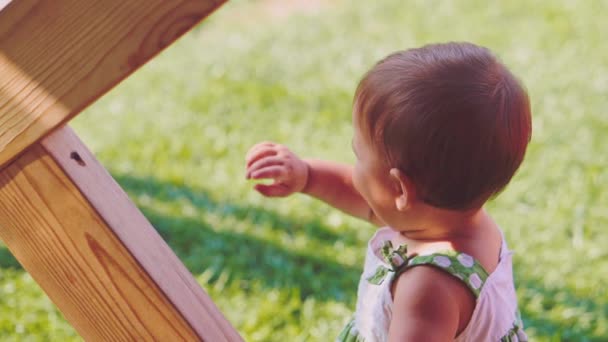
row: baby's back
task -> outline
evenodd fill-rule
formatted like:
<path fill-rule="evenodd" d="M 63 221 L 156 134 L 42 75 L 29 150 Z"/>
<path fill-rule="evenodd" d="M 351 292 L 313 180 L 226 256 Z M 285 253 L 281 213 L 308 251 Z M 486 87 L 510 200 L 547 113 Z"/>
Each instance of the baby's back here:
<path fill-rule="evenodd" d="M 512 252 L 508 250 L 506 243 L 503 239 L 499 262 L 495 270 L 488 276 L 478 297 L 475 308 L 468 325 L 465 329 L 458 337 L 455 341 L 527 341 L 527 337 L 523 331 L 523 324 L 519 314 L 512 270 Z"/>

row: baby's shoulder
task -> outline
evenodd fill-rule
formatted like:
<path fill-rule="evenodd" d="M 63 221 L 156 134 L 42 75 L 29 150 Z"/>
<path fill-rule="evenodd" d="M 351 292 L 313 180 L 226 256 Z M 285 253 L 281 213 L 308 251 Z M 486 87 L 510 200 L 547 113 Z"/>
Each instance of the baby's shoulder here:
<path fill-rule="evenodd" d="M 464 328 L 463 320 L 468 322 L 475 307 L 475 298 L 469 289 L 458 279 L 435 267 L 421 266 L 411 268 L 401 274 L 395 280 L 392 287 L 393 299 L 393 318 L 400 322 L 413 322 L 419 325 L 424 325 L 438 329 L 448 329 L 452 337 Z"/>
<path fill-rule="evenodd" d="M 447 299 L 461 298 L 465 301 L 475 301 L 475 296 L 463 280 L 435 266 L 430 263 L 420 263 L 414 267 L 410 267 L 404 272 L 399 273 L 393 281 L 391 291 L 395 299 L 398 295 L 405 298 L 410 297 L 422 299 L 430 303 L 440 301 Z M 442 255 L 435 255 L 437 262 L 449 262 L 447 258 L 444 260 Z"/>

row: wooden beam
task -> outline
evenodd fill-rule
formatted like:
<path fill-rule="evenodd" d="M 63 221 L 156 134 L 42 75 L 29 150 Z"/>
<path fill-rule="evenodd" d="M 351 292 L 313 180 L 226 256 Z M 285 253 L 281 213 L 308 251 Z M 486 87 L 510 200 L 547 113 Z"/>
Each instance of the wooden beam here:
<path fill-rule="evenodd" d="M 42 0 L 19 0 L 10 2 L 0 13 L 0 168 L 28 147 L 74 116 L 174 41 L 222 4 L 225 0 Z"/>
<path fill-rule="evenodd" d="M 173 341 L 184 340 L 243 341 L 164 241 L 116 183 L 69 128 L 65 127 L 55 132 L 29 149 L 0 173 L 0 237 L 23 266 L 29 272 L 85 340 L 125 341 L 142 340 Z"/>

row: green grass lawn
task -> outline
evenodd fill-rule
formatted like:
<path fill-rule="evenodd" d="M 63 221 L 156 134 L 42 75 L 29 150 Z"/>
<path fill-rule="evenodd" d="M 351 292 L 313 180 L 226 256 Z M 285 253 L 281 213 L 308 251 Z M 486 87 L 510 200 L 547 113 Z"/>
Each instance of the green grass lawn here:
<path fill-rule="evenodd" d="M 284 143 L 302 155 L 352 162 L 350 114 L 352 94 L 360 76 L 377 60 L 392 51 L 433 42 L 468 40 L 491 48 L 524 80 L 532 98 L 535 131 L 525 164 L 506 191 L 488 206 L 504 230 L 515 255 L 515 274 L 521 309 L 528 332 L 534 341 L 608 341 L 608 115 L 608 46 L 605 42 L 608 22 L 600 17 L 608 11 L 608 2 L 604 1 L 486 1 L 262 1 L 233 1 L 74 120 L 71 124 L 132 198 L 247 341 L 328 341 L 337 334 L 354 308 L 358 278 L 366 242 L 374 228 L 300 195 L 282 200 L 268 200 L 255 193 L 244 177 L 244 156 L 249 146 L 263 139 Z M 64 341 L 80 338 L 5 248 L 0 245 L 0 340 Z M 307 3 L 306 9 L 283 3 Z"/>

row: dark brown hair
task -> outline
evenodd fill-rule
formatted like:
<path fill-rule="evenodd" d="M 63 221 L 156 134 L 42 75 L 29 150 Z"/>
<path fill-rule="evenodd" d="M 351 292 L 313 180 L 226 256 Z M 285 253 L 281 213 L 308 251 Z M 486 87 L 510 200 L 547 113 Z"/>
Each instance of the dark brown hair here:
<path fill-rule="evenodd" d="M 379 62 L 363 77 L 355 93 L 354 108 L 360 127 L 390 166 L 399 168 L 415 186 L 418 197 L 428 204 L 445 209 L 464 210 L 479 207 L 492 196 L 500 192 L 509 182 L 522 162 L 531 134 L 531 116 L 529 100 L 526 91 L 514 76 L 488 49 L 468 43 L 448 43 L 429 45 L 392 54 Z"/>

